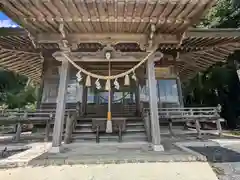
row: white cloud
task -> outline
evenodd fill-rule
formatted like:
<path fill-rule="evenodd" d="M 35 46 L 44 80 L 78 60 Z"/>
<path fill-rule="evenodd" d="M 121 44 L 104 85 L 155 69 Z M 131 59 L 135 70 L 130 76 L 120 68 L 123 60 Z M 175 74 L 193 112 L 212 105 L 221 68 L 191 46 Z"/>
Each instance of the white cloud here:
<path fill-rule="evenodd" d="M 0 27 L 10 27 L 15 28 L 19 26 L 12 21 L 10 20 L 0 20 Z"/>

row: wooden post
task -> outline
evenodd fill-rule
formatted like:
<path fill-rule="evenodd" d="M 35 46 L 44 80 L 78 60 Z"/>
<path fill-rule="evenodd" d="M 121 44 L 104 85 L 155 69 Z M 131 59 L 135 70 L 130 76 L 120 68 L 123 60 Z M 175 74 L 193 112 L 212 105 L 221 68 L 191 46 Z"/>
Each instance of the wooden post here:
<path fill-rule="evenodd" d="M 44 86 L 44 77 L 42 74 L 41 78 L 42 78 L 39 86 L 37 92 L 37 104 L 36 105 L 37 109 L 40 109 L 40 106 L 42 102 L 42 98 Z"/>
<path fill-rule="evenodd" d="M 65 144 L 69 144 L 71 141 L 72 132 L 73 128 L 74 116 L 72 116 L 71 117 L 70 112 L 68 112 L 67 120 L 66 121 L 66 125 L 64 138 L 64 142 Z"/>
<path fill-rule="evenodd" d="M 17 125 L 16 133 L 15 140 L 17 142 L 21 141 L 20 140 L 21 132 L 21 124 L 20 121 Z"/>
<path fill-rule="evenodd" d="M 146 130 L 147 138 L 148 142 L 151 142 L 152 141 L 151 134 L 151 125 L 150 121 L 149 112 L 145 112 L 144 115 L 145 126 Z"/>
<path fill-rule="evenodd" d="M 50 128 L 52 117 L 53 119 L 53 115 L 52 112 L 49 116 L 49 118 L 46 122 L 45 133 L 45 137 L 44 141 L 47 142 L 49 141 Z"/>
<path fill-rule="evenodd" d="M 139 84 L 137 81 L 136 86 L 135 97 L 136 109 L 136 113 L 139 117 L 141 109 L 139 108 L 141 108 L 140 105 L 140 95 L 139 88 Z"/>
<path fill-rule="evenodd" d="M 221 119 L 220 118 L 216 120 L 216 124 L 218 131 L 219 136 L 221 137 L 222 136 L 222 132 Z"/>
<path fill-rule="evenodd" d="M 83 86 L 82 101 L 81 111 L 81 115 L 85 115 L 86 113 L 87 105 L 87 101 L 88 89 L 84 84 Z"/>
<path fill-rule="evenodd" d="M 78 118 L 81 114 L 80 110 L 81 112 L 81 104 L 78 100 L 76 107 L 76 114 Z"/>
<path fill-rule="evenodd" d="M 198 136 L 196 137 L 200 139 L 201 137 L 201 129 L 200 124 L 198 119 L 196 119 L 195 124 L 198 135 Z"/>
<path fill-rule="evenodd" d="M 154 59 L 153 57 L 155 56 L 152 56 L 148 59 L 147 64 L 147 75 L 148 79 L 149 95 L 150 112 L 151 126 L 151 133 L 153 149 L 155 151 L 162 151 L 164 150 L 162 145 L 161 144 L 160 131 L 160 127 L 158 111 L 157 92 L 155 74 Z"/>
<path fill-rule="evenodd" d="M 171 119 L 167 120 L 169 121 L 169 131 L 171 136 L 173 137 L 174 135 L 172 127 L 172 120 Z"/>
<path fill-rule="evenodd" d="M 63 58 L 61 58 L 62 63 L 60 71 L 60 77 L 58 91 L 57 103 L 55 119 L 54 123 L 53 136 L 52 144 L 52 148 L 50 151 L 50 152 L 55 153 L 59 153 L 61 148 L 62 135 L 64 122 L 65 117 L 65 113 L 66 99 L 67 89 L 69 74 L 69 62 Z"/>
<path fill-rule="evenodd" d="M 184 107 L 184 103 L 182 90 L 181 81 L 179 77 L 178 76 L 176 80 L 177 82 L 178 93 L 179 99 L 180 107 Z"/>

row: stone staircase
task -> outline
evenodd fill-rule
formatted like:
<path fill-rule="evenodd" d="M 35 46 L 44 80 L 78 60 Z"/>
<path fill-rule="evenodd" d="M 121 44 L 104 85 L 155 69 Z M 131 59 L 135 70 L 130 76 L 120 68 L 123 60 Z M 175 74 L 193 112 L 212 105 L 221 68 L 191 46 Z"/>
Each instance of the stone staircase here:
<path fill-rule="evenodd" d="M 136 116 L 136 109 L 135 105 L 114 105 L 112 111 L 113 109 L 112 116 L 115 117 L 126 117 L 126 130 L 123 134 L 123 142 L 146 141 L 147 141 L 147 137 L 145 131 L 144 122 L 140 116 Z M 96 143 L 96 134 L 92 130 L 92 117 L 106 117 L 107 106 L 102 106 L 88 105 L 86 115 L 81 116 L 76 118 L 76 124 L 73 132 L 72 139 L 74 141 L 87 142 L 91 142 Z M 113 133 L 109 134 L 103 132 L 100 136 L 100 142 L 106 141 L 110 141 L 117 142 L 118 140 L 118 135 Z M 56 103 L 43 103 L 39 108 L 46 110 L 56 110 Z M 66 109 L 76 109 L 76 103 L 66 103 Z M 52 135 L 53 127 L 53 121 L 51 127 L 51 131 L 50 136 Z M 44 132 L 45 126 L 40 126 L 40 127 Z M 64 125 L 65 127 L 65 122 Z"/>
<path fill-rule="evenodd" d="M 126 130 L 123 134 L 123 142 L 145 141 L 147 141 L 147 137 L 145 131 L 144 123 L 141 117 L 134 116 L 128 115 L 130 116 L 125 115 L 126 119 Z M 89 116 L 86 117 L 82 117 L 77 119 L 76 125 L 73 134 L 73 140 L 76 141 L 92 142 L 95 143 L 96 134 L 92 131 L 92 118 Z M 113 133 L 109 134 L 105 133 L 101 133 L 103 134 L 100 134 L 100 142 L 113 141 L 117 142 L 118 140 L 118 135 Z"/>

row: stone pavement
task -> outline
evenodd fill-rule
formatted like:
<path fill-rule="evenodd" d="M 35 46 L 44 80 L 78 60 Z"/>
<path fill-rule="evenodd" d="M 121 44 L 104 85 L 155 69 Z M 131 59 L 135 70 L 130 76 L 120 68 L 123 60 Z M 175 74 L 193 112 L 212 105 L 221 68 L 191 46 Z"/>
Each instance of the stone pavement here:
<path fill-rule="evenodd" d="M 179 163 L 175 162 L 173 163 L 143 163 L 135 164 L 131 163 L 121 164 L 95 165 L 72 165 L 74 166 L 66 165 L 58 166 L 36 167 L 24 167 L 26 168 L 21 167 L 12 169 L 4 170 L 0 170 L 0 179 L 13 180 L 51 180 L 49 179 L 58 180 L 119 180 L 180 180 L 218 180 L 208 163 L 202 162 L 185 162 Z"/>
<path fill-rule="evenodd" d="M 203 158 L 203 156 L 194 154 L 184 151 L 179 148 L 175 146 L 169 147 L 164 146 L 165 150 L 164 152 L 154 152 L 151 148 L 147 142 L 136 142 L 122 143 L 106 142 L 98 144 L 94 143 L 75 143 L 64 145 L 63 144 L 64 150 L 62 153 L 54 154 L 47 152 L 29 162 L 29 165 L 36 166 L 62 165 L 69 164 L 109 164 L 132 163 L 160 162 L 183 162 L 202 161 L 206 161 L 206 158 Z"/>
<path fill-rule="evenodd" d="M 7 146 L 9 150 L 9 146 L 10 147 L 13 149 L 17 147 L 21 147 L 23 148 L 27 147 L 30 149 L 27 149 L 27 150 L 13 155 L 5 159 L 1 159 L 0 162 L 0 168 L 11 167 L 21 166 L 26 165 L 30 162 L 29 161 L 39 156 L 48 151 L 51 146 L 51 143 L 46 143 L 42 142 L 44 143 L 32 143 L 25 145 L 27 144 L 18 144 L 10 146 L 9 145 Z M 6 146 L 7 145 L 1 146 L 0 145 L 0 149 Z"/>
<path fill-rule="evenodd" d="M 199 143 L 198 142 L 190 143 L 185 143 L 185 147 L 186 146 L 192 150 L 205 156 L 213 168 L 213 169 L 216 173 L 219 179 L 220 180 L 240 180 L 240 140 L 234 139 L 217 139 L 211 141 Z"/>
<path fill-rule="evenodd" d="M 219 175 L 218 173 L 219 180 L 240 180 L 240 143 L 236 144 L 235 143 L 231 145 L 224 145 L 224 148 L 226 148 L 230 151 L 232 151 L 231 155 L 222 153 L 223 158 L 224 157 L 228 157 L 227 159 L 223 159 L 223 160 L 224 161 L 220 162 L 213 163 L 213 166 L 218 168 L 220 171 Z M 222 174 L 221 172 L 222 170 Z"/>
<path fill-rule="evenodd" d="M 217 139 L 217 137 L 208 135 L 205 139 L 198 140 L 192 135 L 180 135 L 174 138 L 164 137 L 162 139 L 165 151 L 163 152 L 152 152 L 147 142 L 138 142 L 120 143 L 106 142 L 98 144 L 94 143 L 80 143 L 76 142 L 68 145 L 64 145 L 64 152 L 59 154 L 52 154 L 47 152 L 52 143 L 32 143 L 27 145 L 32 147 L 32 148 L 20 153 L 14 155 L 8 158 L 0 160 L 0 179 L 5 179 L 9 180 L 22 179 L 26 180 L 31 179 L 37 179 L 41 180 L 52 179 L 91 179 L 105 179 L 132 179 L 140 179 L 153 180 L 158 179 L 170 180 L 174 179 L 193 180 L 217 180 L 217 176 L 221 180 L 240 180 L 240 140 L 236 139 L 226 139 L 228 138 Z M 11 169 L 3 169 L 7 167 L 16 167 Z M 124 173 L 129 171 L 132 173 Z M 205 162 L 207 159 L 209 163 Z M 216 172 L 216 176 L 213 170 Z"/>

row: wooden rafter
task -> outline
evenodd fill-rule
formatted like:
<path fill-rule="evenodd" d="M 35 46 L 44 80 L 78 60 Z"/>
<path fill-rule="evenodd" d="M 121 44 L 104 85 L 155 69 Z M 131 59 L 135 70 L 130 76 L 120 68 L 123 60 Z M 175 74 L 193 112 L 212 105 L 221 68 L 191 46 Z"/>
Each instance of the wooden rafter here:
<path fill-rule="evenodd" d="M 118 1 L 106 1 L 108 0 L 99 1 L 95 0 L 91 1 L 84 0 L 80 1 L 66 0 L 53 1 L 33 0 L 16 0 L 12 1 L 8 0 L 2 0 L 0 1 L 3 5 L 3 11 L 18 22 L 29 28 L 30 32 L 58 32 L 58 27 L 59 23 L 65 23 L 68 32 L 79 32 L 83 33 L 90 32 L 133 32 L 135 33 L 146 32 L 150 23 L 157 24 L 157 31 L 166 33 L 169 32 L 173 33 L 182 32 L 192 24 L 197 22 L 202 14 L 216 1 L 212 0 L 198 0 L 192 1 L 180 0 L 178 1 L 174 0 L 162 1 L 154 0 L 150 1 L 146 0 Z"/>

